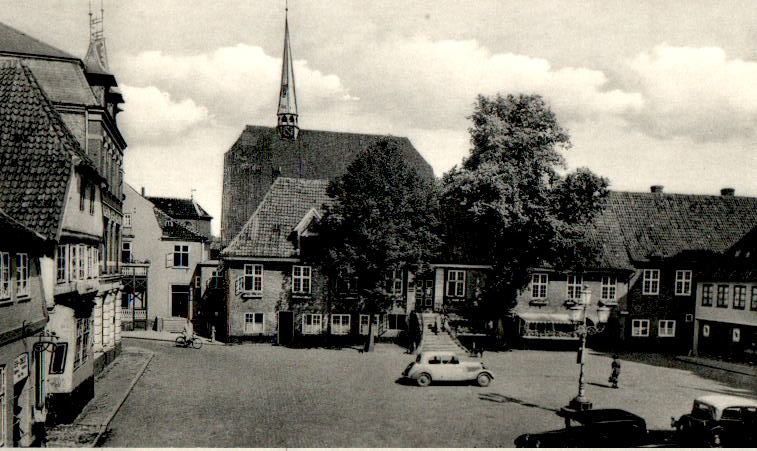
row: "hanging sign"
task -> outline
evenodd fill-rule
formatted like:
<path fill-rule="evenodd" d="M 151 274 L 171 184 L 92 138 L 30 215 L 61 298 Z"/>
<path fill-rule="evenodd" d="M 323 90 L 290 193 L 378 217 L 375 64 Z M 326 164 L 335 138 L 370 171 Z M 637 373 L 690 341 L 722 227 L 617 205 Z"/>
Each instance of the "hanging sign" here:
<path fill-rule="evenodd" d="M 27 377 L 28 377 L 28 353 L 22 353 L 14 359 L 13 372 L 13 378 L 14 384 L 17 383 Z"/>

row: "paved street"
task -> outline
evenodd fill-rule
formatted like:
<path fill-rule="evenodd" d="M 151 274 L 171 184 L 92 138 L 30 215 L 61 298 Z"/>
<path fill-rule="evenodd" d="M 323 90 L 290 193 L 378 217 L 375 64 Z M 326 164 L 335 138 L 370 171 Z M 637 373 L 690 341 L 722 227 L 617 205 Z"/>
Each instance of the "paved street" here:
<path fill-rule="evenodd" d="M 120 447 L 218 447 L 308 447 L 510 447 L 518 434 L 562 427 L 562 420 L 553 413 L 575 395 L 578 371 L 573 352 L 519 351 L 485 354 L 484 360 L 497 377 L 487 389 L 473 386 L 434 386 L 423 388 L 400 384 L 396 378 L 412 358 L 399 347 L 378 344 L 376 353 L 363 354 L 355 350 L 290 349 L 266 345 L 208 346 L 198 350 L 175 348 L 170 343 L 129 340 L 125 343 L 155 350 L 155 357 L 113 421 L 105 446 Z M 671 415 L 678 416 L 689 408 L 694 395 L 707 391 L 753 395 L 757 390 L 754 378 L 669 360 L 641 359 L 623 360 L 619 391 L 606 386 L 611 362 L 607 356 L 589 353 L 586 366 L 588 394 L 597 407 L 622 407 L 646 418 L 650 428 L 668 428 Z"/>

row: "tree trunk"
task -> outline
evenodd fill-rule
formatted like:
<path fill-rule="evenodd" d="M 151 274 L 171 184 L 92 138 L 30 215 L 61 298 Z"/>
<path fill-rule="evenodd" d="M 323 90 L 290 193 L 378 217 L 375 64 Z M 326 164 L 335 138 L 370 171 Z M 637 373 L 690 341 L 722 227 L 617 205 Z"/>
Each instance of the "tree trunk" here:
<path fill-rule="evenodd" d="M 373 352 L 375 343 L 374 337 L 373 324 L 373 315 L 369 315 L 369 323 L 368 336 L 364 348 L 364 352 Z"/>

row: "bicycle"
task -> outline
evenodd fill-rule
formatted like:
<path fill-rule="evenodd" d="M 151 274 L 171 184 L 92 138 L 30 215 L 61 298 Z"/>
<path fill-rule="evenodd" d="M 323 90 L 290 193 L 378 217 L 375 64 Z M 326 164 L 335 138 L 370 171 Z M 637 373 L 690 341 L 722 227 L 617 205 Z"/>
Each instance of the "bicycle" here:
<path fill-rule="evenodd" d="M 194 349 L 200 349 L 202 346 L 202 342 L 200 338 L 194 335 L 188 339 L 183 335 L 179 335 L 175 340 L 176 346 L 187 348 L 191 347 Z"/>

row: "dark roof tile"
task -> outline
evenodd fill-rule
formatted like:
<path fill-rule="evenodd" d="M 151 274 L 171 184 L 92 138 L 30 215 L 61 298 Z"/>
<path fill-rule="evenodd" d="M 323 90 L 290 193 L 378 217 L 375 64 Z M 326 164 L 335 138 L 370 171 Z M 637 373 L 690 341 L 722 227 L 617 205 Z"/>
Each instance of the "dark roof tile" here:
<path fill-rule="evenodd" d="M 148 197 L 146 198 L 165 213 L 173 218 L 182 219 L 212 219 L 212 217 L 197 203 L 192 199 L 188 199 L 165 197 Z"/>

